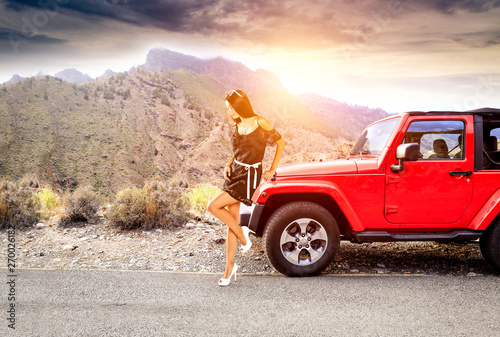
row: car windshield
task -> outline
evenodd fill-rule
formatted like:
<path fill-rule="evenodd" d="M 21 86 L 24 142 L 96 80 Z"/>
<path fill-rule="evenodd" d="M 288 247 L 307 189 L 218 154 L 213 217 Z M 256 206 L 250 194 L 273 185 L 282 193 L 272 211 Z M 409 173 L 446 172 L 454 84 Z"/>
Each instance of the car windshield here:
<path fill-rule="evenodd" d="M 377 123 L 366 128 L 352 149 L 351 154 L 365 154 L 380 155 L 382 152 L 386 144 L 394 129 L 401 119 L 398 118 L 393 118 L 383 122 Z"/>

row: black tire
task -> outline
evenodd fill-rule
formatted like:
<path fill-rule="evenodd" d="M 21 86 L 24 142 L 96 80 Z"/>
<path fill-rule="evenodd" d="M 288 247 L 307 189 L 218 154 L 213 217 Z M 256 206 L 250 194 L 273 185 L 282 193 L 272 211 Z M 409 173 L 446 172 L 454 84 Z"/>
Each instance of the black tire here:
<path fill-rule="evenodd" d="M 340 237 L 338 225 L 333 215 L 320 205 L 310 202 L 300 201 L 284 205 L 277 209 L 268 220 L 263 237 L 264 249 L 269 260 L 278 271 L 287 276 L 310 276 L 319 274 L 332 262 L 340 247 Z"/>
<path fill-rule="evenodd" d="M 486 261 L 491 265 L 500 271 L 500 219 L 496 219 L 488 228 L 482 235 L 480 239 L 480 248 L 483 256 Z"/>

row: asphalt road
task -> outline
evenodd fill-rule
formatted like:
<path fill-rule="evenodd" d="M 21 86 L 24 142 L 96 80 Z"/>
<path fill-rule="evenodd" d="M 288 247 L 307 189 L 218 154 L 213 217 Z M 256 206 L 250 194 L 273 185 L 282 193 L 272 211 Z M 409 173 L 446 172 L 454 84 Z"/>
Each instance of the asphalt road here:
<path fill-rule="evenodd" d="M 305 278 L 289 278 L 281 276 L 240 275 L 237 282 L 225 288 L 216 285 L 220 275 L 141 271 L 63 270 L 25 270 L 18 270 L 15 287 L 16 297 L 16 332 L 7 327 L 7 282 L 1 282 L 3 317 L 0 335 L 5 336 L 498 336 L 500 332 L 500 277 L 398 276 L 324 276 Z M 0 269 L 6 279 L 8 270 Z"/>

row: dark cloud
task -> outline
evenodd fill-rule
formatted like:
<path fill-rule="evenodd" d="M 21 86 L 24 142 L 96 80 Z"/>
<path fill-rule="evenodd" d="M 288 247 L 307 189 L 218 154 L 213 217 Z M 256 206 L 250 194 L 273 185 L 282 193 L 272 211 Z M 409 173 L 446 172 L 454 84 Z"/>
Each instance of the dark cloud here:
<path fill-rule="evenodd" d="M 144 27 L 155 27 L 169 31 L 194 34 L 204 36 L 219 37 L 226 40 L 244 40 L 259 44 L 274 46 L 295 46 L 299 48 L 308 47 L 312 48 L 323 47 L 336 43 L 353 42 L 356 38 L 356 32 L 361 29 L 345 20 L 348 24 L 338 21 L 343 12 L 326 0 L 307 2 L 295 0 L 285 2 L 273 0 L 249 0 L 245 1 L 223 0 L 168 0 L 164 1 L 144 0 L 112 0 L 108 1 L 88 0 L 81 1 L 61 0 L 24 0 L 20 1 L 4 0 L 6 10 L 21 12 L 26 9 L 56 12 L 61 12 L 68 16 L 88 20 L 114 20 Z"/>
<path fill-rule="evenodd" d="M 500 0 L 422 0 L 418 3 L 425 5 L 438 11 L 442 13 L 448 14 L 452 14 L 458 10 L 464 10 L 470 12 L 485 12 L 491 10 L 491 9 L 500 7 Z"/>
<path fill-rule="evenodd" d="M 43 34 L 34 34 L 0 27 L 0 53 L 7 52 L 11 52 L 18 53 L 23 50 L 28 46 L 45 45 L 59 45 L 64 44 L 68 41 L 60 39 L 53 38 Z"/>
<path fill-rule="evenodd" d="M 127 15 L 123 4 L 127 2 L 119 1 L 83 0 L 82 1 L 68 0 L 20 0 L 22 1 L 2 0 L 6 9 L 21 12 L 27 9 L 32 9 L 45 12 L 56 13 L 62 12 L 69 16 L 80 17 L 88 17 L 95 16 L 104 19 L 113 19 L 128 22 L 134 22 L 134 19 Z"/>
<path fill-rule="evenodd" d="M 208 21 L 213 21 L 214 17 L 211 13 L 211 9 L 218 4 L 221 0 L 190 0 L 186 1 L 170 0 L 163 1 L 151 0 L 110 0 L 106 1 L 100 0 L 24 0 L 18 1 L 8 0 L 4 0 L 5 8 L 19 12 L 27 8 L 60 12 L 70 16 L 89 18 L 90 17 L 99 18 L 103 20 L 111 19 L 141 26 L 157 26 L 174 31 L 185 31 L 189 32 L 197 29 Z M 206 16 L 201 16 L 195 20 L 197 14 L 205 14 Z"/>
<path fill-rule="evenodd" d="M 479 32 L 459 34 L 455 34 L 450 36 L 449 38 L 454 41 L 468 47 L 477 48 L 484 48 L 495 45 L 500 45 L 500 31 L 493 32 L 489 31 L 485 31 L 483 32 Z"/>
<path fill-rule="evenodd" d="M 111 20 L 130 24 L 141 27 L 154 27 L 171 32 L 185 33 L 237 43 L 245 42 L 275 48 L 300 49 L 322 49 L 334 46 L 364 43 L 378 37 L 381 32 L 402 14 L 411 14 L 412 9 L 417 8 L 421 11 L 436 11 L 452 15 L 457 9 L 472 12 L 484 12 L 500 6 L 500 0 L 422 0 L 417 2 L 406 0 L 346 0 L 342 2 L 333 2 L 329 0 L 313 0 L 309 1 L 297 0 L 280 1 L 276 0 L 135 0 L 25 0 L 0 0 L 6 10 L 21 13 L 27 9 L 31 10 L 30 14 L 39 11 L 48 13 L 52 16 L 61 11 L 66 17 L 73 17 L 87 22 L 96 20 L 104 22 Z M 497 43 L 497 38 L 488 39 L 480 43 L 485 46 Z M 453 37 L 454 41 L 466 44 L 460 37 Z M 57 26 L 55 17 L 53 25 Z M 85 28 L 81 27 L 82 33 Z"/>

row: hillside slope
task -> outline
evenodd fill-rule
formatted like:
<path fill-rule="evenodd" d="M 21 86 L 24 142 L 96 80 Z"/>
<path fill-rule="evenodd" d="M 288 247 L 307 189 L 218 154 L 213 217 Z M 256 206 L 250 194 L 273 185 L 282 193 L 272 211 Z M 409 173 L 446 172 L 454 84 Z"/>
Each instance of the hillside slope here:
<path fill-rule="evenodd" d="M 217 185 L 222 184 L 221 170 L 231 155 L 229 139 L 233 129 L 226 124 L 223 94 L 215 94 L 223 90 L 211 78 L 184 70 L 159 72 L 150 72 L 138 69 L 128 74 L 123 74 L 79 85 L 67 83 L 52 77 L 32 78 L 10 85 L 4 86 L 0 92 L 0 175 L 18 177 L 28 173 L 35 174 L 40 179 L 63 189 L 84 185 L 92 185 L 106 195 L 132 185 L 142 186 L 144 180 L 154 176 L 177 177 L 188 185 L 204 182 L 210 182 Z M 285 155 L 313 149 L 330 152 L 336 147 L 333 139 L 321 134 L 284 121 L 279 129 L 287 139 L 287 149 Z M 273 113 L 263 113 L 271 122 L 278 119 Z"/>
<path fill-rule="evenodd" d="M 298 100 L 316 114 L 327 123 L 337 128 L 341 132 L 349 136 L 352 140 L 356 139 L 367 125 L 377 120 L 388 117 L 390 115 L 380 108 L 374 109 L 363 106 L 354 106 L 344 103 L 339 102 L 333 99 L 314 94 L 297 95 Z"/>
<path fill-rule="evenodd" d="M 154 176 L 179 178 L 183 187 L 206 182 L 222 186 L 222 169 L 231 155 L 230 136 L 235 129 L 226 124 L 224 91 L 239 87 L 247 92 L 257 113 L 269 119 L 286 140 L 283 162 L 289 163 L 320 158 L 333 158 L 339 140 L 349 138 L 346 118 L 343 132 L 335 127 L 338 123 L 332 112 L 313 111 L 317 106 L 298 98 L 286 91 L 274 75 L 265 71 L 252 71 L 239 63 L 222 59 L 202 60 L 163 50 L 152 50 L 146 64 L 127 73 L 123 73 L 81 84 L 72 84 L 50 76 L 24 79 L 16 83 L 3 85 L 0 90 L 0 176 L 20 177 L 25 174 L 35 174 L 41 181 L 62 189 L 71 189 L 79 185 L 92 185 L 105 195 L 111 195 L 126 187 L 143 185 L 144 181 Z M 264 161 L 271 161 L 274 153 L 268 150 Z M 366 117 L 368 123 L 371 114 L 368 110 Z M 379 117 L 374 115 L 369 122 Z"/>
<path fill-rule="evenodd" d="M 241 63 L 218 58 L 205 60 L 160 48 L 155 48 L 148 52 L 145 64 L 140 67 L 145 70 L 159 72 L 169 70 L 176 70 L 185 69 L 194 73 L 203 75 L 210 79 L 215 86 L 211 87 L 218 97 L 223 97 L 225 92 L 232 89 L 241 89 L 247 93 L 256 111 L 261 114 L 270 116 L 275 126 L 288 126 L 301 127 L 311 131 L 318 132 L 328 137 L 345 137 L 346 135 L 330 123 L 321 118 L 301 102 L 298 98 L 287 91 L 275 75 L 267 71 L 260 69 L 254 72 Z"/>

